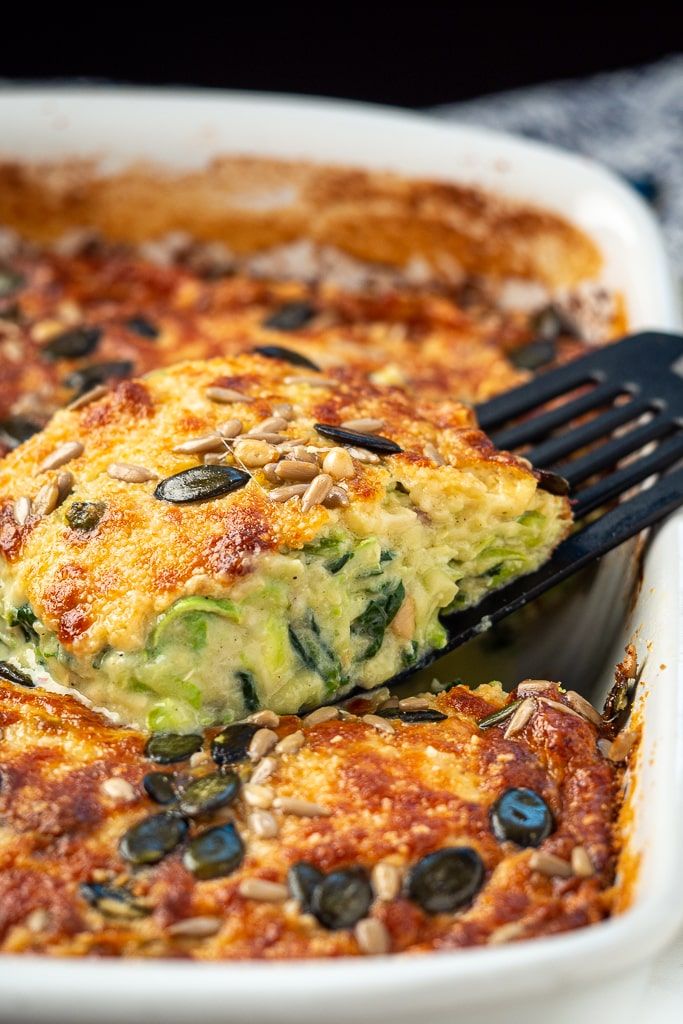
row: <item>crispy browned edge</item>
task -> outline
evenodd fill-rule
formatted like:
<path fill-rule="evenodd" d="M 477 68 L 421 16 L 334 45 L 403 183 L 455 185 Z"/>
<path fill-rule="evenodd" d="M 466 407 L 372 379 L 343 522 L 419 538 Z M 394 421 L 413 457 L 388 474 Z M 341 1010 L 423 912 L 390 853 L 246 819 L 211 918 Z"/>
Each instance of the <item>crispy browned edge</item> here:
<path fill-rule="evenodd" d="M 215 159 L 203 169 L 183 172 L 140 162 L 114 174 L 101 173 L 94 159 L 35 164 L 6 160 L 0 163 L 0 221 L 34 240 L 49 241 L 75 225 L 95 227 L 112 240 L 137 242 L 174 230 L 186 230 L 199 240 L 223 240 L 237 253 L 247 253 L 304 237 L 337 247 L 357 258 L 401 266 L 418 254 L 429 262 L 437 278 L 453 260 L 468 272 L 531 277 L 552 286 L 573 284 L 597 276 L 602 262 L 599 250 L 589 237 L 556 214 L 471 187 L 446 182 L 411 180 L 389 173 L 241 156 L 226 156 Z"/>

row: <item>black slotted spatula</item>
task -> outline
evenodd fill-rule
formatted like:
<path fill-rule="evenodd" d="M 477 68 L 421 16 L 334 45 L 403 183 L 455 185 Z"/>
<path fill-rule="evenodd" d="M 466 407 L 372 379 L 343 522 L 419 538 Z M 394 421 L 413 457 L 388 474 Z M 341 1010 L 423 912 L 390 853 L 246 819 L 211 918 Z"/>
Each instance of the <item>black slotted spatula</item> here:
<path fill-rule="evenodd" d="M 481 426 L 498 447 L 523 454 L 544 477 L 542 485 L 570 496 L 576 521 L 608 504 L 605 512 L 573 533 L 541 568 L 488 595 L 477 606 L 441 618 L 448 634 L 447 645 L 420 662 L 419 668 L 460 645 L 633 536 L 670 514 L 683 504 L 683 455 L 683 379 L 678 362 L 683 366 L 683 337 L 648 331 L 622 340 L 542 375 L 531 382 L 479 406 L 476 411 Z M 654 484 L 634 492 L 633 488 L 656 475 Z"/>

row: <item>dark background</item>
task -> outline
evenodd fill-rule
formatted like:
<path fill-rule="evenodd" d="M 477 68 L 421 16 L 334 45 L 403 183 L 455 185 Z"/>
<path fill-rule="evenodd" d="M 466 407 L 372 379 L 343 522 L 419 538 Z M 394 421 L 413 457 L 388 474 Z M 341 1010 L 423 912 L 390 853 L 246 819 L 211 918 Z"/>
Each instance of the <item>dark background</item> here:
<path fill-rule="evenodd" d="M 51 25 L 37 8 L 33 19 L 3 32 L 0 79 L 80 78 L 146 83 L 198 85 L 328 95 L 417 107 L 456 100 L 550 79 L 571 77 L 647 62 L 683 49 L 683 18 L 673 5 L 634 5 L 631 14 L 625 4 L 616 15 L 611 4 L 593 5 L 590 13 L 575 5 L 544 4 L 414 3 L 407 7 L 384 4 L 280 4 L 276 7 L 240 0 L 240 4 L 160 6 L 152 17 L 121 6 L 98 6 L 75 22 L 64 7 Z"/>

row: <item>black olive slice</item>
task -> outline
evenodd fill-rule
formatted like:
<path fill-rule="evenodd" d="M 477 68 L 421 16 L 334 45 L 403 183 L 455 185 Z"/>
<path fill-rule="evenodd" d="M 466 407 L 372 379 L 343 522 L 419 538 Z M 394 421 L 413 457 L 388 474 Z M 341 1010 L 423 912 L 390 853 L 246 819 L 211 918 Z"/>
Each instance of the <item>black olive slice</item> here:
<path fill-rule="evenodd" d="M 21 670 L 4 661 L 0 661 L 0 678 L 18 685 L 24 686 L 32 689 L 35 685 L 31 677 Z"/>
<path fill-rule="evenodd" d="M 570 491 L 570 486 L 567 480 L 563 477 L 557 474 L 544 470 L 537 470 L 538 484 L 538 488 L 554 495 L 559 496 L 567 496 Z"/>
<path fill-rule="evenodd" d="M 253 737 L 260 727 L 252 723 L 235 723 L 224 728 L 213 740 L 211 746 L 211 753 L 214 760 L 219 766 L 241 763 L 248 760 L 248 750 Z"/>
<path fill-rule="evenodd" d="M 194 837 L 188 846 L 183 858 L 184 865 L 197 879 L 206 880 L 228 875 L 238 868 L 244 858 L 244 844 L 233 823 L 227 823 L 207 830 Z"/>
<path fill-rule="evenodd" d="M 299 353 L 283 347 L 275 346 L 257 346 L 252 351 L 265 357 L 280 360 L 291 364 L 318 372 L 320 372 L 320 368 L 311 360 Z"/>
<path fill-rule="evenodd" d="M 119 851 L 124 859 L 136 865 L 154 864 L 171 852 L 184 840 L 188 830 L 188 823 L 183 818 L 167 813 L 159 813 L 142 820 L 130 828 L 124 835 L 119 844 Z"/>
<path fill-rule="evenodd" d="M 220 465 L 202 465 L 193 467 L 161 480 L 154 491 L 154 496 L 158 499 L 177 504 L 181 504 L 204 500 L 214 499 L 235 491 L 245 486 L 251 478 L 248 473 L 232 467 Z"/>
<path fill-rule="evenodd" d="M 553 817 L 544 799 L 536 792 L 527 788 L 510 788 L 500 796 L 490 810 L 490 818 L 493 834 L 499 842 L 511 841 L 522 847 L 538 847 L 554 828 Z"/>
<path fill-rule="evenodd" d="M 97 327 L 80 326 L 70 329 L 53 336 L 41 349 L 44 355 L 54 359 L 64 358 L 71 359 L 80 358 L 90 354 L 95 350 L 102 335 L 102 330 Z"/>
<path fill-rule="evenodd" d="M 121 360 L 92 364 L 74 371 L 65 378 L 63 382 L 66 387 L 74 390 L 80 396 L 95 387 L 113 379 L 123 379 L 132 375 L 134 368 L 134 363 L 129 360 Z"/>
<path fill-rule="evenodd" d="M 175 803 L 176 799 L 176 795 L 175 778 L 173 774 L 164 772 L 151 772 L 144 776 L 142 783 L 144 789 L 147 795 L 155 802 L 161 805 L 165 805 Z"/>
<path fill-rule="evenodd" d="M 402 453 L 403 449 L 393 441 L 380 435 L 366 434 L 329 424 L 315 423 L 315 430 L 321 435 L 342 445 L 359 447 L 383 455 L 390 455 Z"/>
<path fill-rule="evenodd" d="M 230 771 L 225 773 L 215 773 L 200 777 L 192 781 L 183 791 L 179 799 L 179 810 L 189 817 L 196 817 L 210 813 L 233 802 L 238 794 L 240 787 L 240 779 L 235 773 Z"/>
<path fill-rule="evenodd" d="M 366 872 L 360 868 L 352 868 L 335 871 L 326 876 L 314 888 L 311 903 L 311 911 L 319 922 L 329 930 L 336 930 L 350 928 L 367 915 L 373 901 L 373 892 Z"/>
<path fill-rule="evenodd" d="M 268 316 L 263 322 L 263 326 L 272 330 L 287 331 L 295 331 L 306 325 L 316 314 L 317 310 L 310 303 L 303 301 L 295 301 L 283 305 Z"/>
<path fill-rule="evenodd" d="M 161 764 L 167 764 L 186 760 L 194 753 L 198 752 L 203 746 L 203 736 L 196 734 L 178 734 L 166 732 L 152 734 L 145 745 L 145 755 L 151 760 Z"/>
<path fill-rule="evenodd" d="M 73 502 L 70 506 L 66 513 L 66 519 L 69 525 L 73 529 L 88 532 L 96 528 L 100 521 L 106 509 L 106 505 L 101 502 Z"/>
<path fill-rule="evenodd" d="M 0 422 L 0 444 L 4 444 L 11 449 L 22 443 L 42 429 L 41 425 L 19 416 L 14 416 Z"/>
<path fill-rule="evenodd" d="M 148 319 L 141 315 L 137 315 L 128 319 L 125 325 L 128 329 L 142 337 L 149 339 L 154 339 L 158 337 L 160 332 L 158 327 Z"/>
<path fill-rule="evenodd" d="M 470 847 L 446 847 L 422 858 L 411 870 L 406 881 L 406 892 L 409 898 L 420 906 L 426 913 L 433 914 L 455 911 L 470 903 L 483 884 L 485 871 L 483 863 L 478 853 Z"/>
<path fill-rule="evenodd" d="M 445 720 L 448 716 L 439 710 L 431 708 L 417 709 L 401 709 L 397 707 L 389 707 L 391 708 L 379 709 L 376 713 L 378 716 L 391 719 L 397 719 L 408 724 L 413 724 L 433 722 L 439 722 Z"/>
<path fill-rule="evenodd" d="M 129 891 L 122 887 L 116 887 L 98 883 L 84 883 L 79 886 L 80 894 L 88 904 L 94 907 L 106 916 L 110 917 L 131 919 L 145 916 L 150 913 L 149 909 L 136 903 Z"/>
<path fill-rule="evenodd" d="M 509 353 L 510 360 L 516 367 L 533 371 L 552 362 L 556 356 L 556 347 L 554 341 L 548 339 L 533 341 L 526 345 Z"/>
<path fill-rule="evenodd" d="M 313 893 L 317 885 L 321 883 L 324 878 L 323 873 L 313 865 L 305 861 L 301 861 L 291 866 L 287 875 L 288 888 L 291 896 L 298 901 L 302 912 L 307 913 L 311 912 Z"/>

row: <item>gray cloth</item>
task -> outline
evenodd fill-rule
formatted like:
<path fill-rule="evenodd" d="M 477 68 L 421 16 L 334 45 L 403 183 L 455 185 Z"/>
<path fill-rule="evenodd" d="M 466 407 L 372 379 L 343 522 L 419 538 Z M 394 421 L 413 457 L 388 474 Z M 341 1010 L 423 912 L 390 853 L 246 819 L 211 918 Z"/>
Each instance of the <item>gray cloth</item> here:
<path fill-rule="evenodd" d="M 650 66 L 603 74 L 582 80 L 551 83 L 436 108 L 436 114 L 461 122 L 503 129 L 546 141 L 597 159 L 629 178 L 650 200 L 661 219 L 669 253 L 674 265 L 683 277 L 683 55 L 675 55 Z"/>

